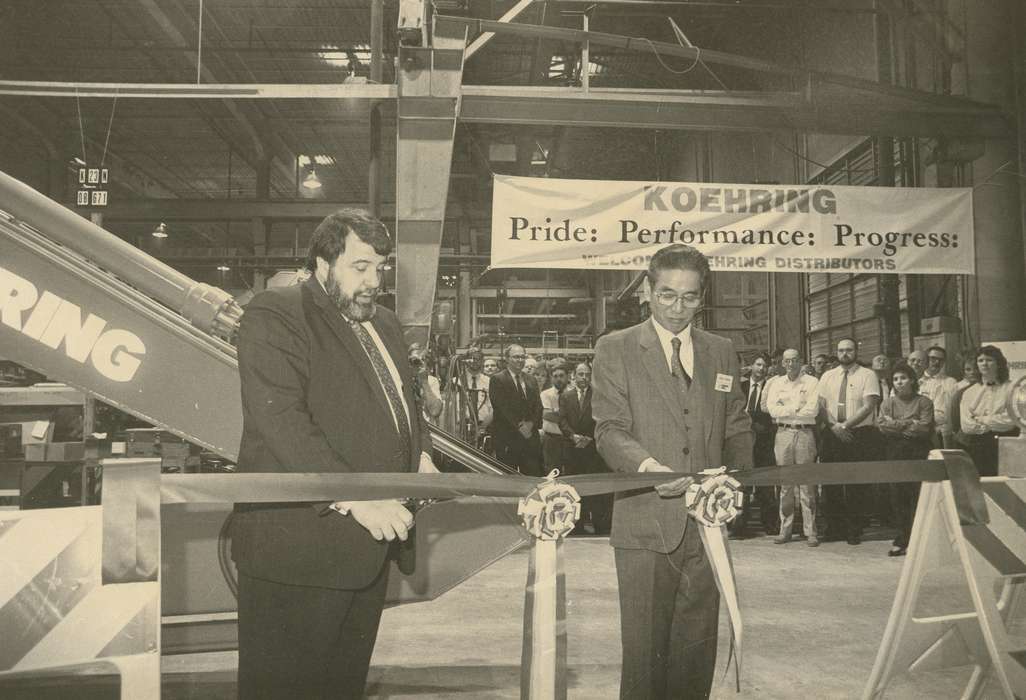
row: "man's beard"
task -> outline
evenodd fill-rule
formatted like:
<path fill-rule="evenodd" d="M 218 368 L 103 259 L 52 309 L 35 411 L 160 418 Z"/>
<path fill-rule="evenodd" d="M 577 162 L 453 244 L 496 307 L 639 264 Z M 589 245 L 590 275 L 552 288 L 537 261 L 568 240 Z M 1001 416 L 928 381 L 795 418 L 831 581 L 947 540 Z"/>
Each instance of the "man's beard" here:
<path fill-rule="evenodd" d="M 375 315 L 376 309 L 375 301 L 378 294 L 377 288 L 362 291 L 362 293 L 370 297 L 369 301 L 360 300 L 355 297 L 347 295 L 343 292 L 333 270 L 329 269 L 325 287 L 327 294 L 342 314 L 348 319 L 356 321 L 368 321 Z"/>

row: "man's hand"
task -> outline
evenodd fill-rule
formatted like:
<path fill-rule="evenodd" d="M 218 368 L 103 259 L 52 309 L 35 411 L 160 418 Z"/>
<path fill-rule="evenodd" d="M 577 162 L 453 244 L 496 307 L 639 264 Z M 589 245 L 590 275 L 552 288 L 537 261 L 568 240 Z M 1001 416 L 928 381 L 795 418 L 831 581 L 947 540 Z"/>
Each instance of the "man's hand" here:
<path fill-rule="evenodd" d="M 397 500 L 379 500 L 377 501 L 357 501 L 348 503 L 350 515 L 373 536 L 376 541 L 386 540 L 390 542 L 397 539 L 405 541 L 414 521 L 413 514 Z"/>
<path fill-rule="evenodd" d="M 532 435 L 533 431 L 533 423 L 530 421 L 521 421 L 518 425 L 518 430 L 522 436 L 526 439 L 530 439 Z"/>
<path fill-rule="evenodd" d="M 592 438 L 583 435 L 575 434 L 572 437 L 575 448 L 585 448 L 592 442 Z"/>
<path fill-rule="evenodd" d="M 842 423 L 835 423 L 831 426 L 831 430 L 838 439 L 845 443 L 850 443 L 854 441 L 854 436 L 850 430 Z"/>
<path fill-rule="evenodd" d="M 674 498 L 682 496 L 695 479 L 689 475 L 654 487 L 656 492 L 663 498 Z M 673 470 L 668 466 L 656 463 L 649 463 L 644 467 L 644 472 L 648 473 L 657 472 L 664 472 L 673 473 Z"/>

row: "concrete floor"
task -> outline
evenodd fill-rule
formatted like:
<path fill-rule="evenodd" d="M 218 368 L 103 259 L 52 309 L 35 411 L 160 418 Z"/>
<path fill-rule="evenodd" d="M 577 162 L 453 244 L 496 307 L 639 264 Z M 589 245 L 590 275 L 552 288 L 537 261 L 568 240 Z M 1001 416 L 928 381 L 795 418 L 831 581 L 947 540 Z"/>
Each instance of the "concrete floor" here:
<path fill-rule="evenodd" d="M 777 546 L 766 536 L 731 543 L 746 630 L 741 694 L 735 693 L 733 679 L 722 676 L 729 634 L 721 612 L 719 671 L 713 698 L 859 698 L 871 669 L 890 609 L 903 559 L 886 557 L 891 540 L 884 532 L 855 547 L 836 541 L 812 550 L 799 541 Z M 509 556 L 437 600 L 386 610 L 371 668 L 368 698 L 395 700 L 518 698 L 524 584 L 526 579 L 527 552 Z M 570 698 L 616 698 L 618 691 L 620 655 L 619 622 L 613 554 L 606 538 L 570 538 L 565 545 L 568 604 Z M 165 658 L 164 674 L 209 672 L 207 688 L 178 686 L 164 698 L 226 698 L 236 655 L 229 653 Z M 894 685 L 887 698 L 958 698 L 969 672 L 960 669 L 908 679 Z M 933 586 L 933 597 L 947 609 L 956 596 L 950 579 Z M 984 697 L 1001 697 L 992 688 Z"/>

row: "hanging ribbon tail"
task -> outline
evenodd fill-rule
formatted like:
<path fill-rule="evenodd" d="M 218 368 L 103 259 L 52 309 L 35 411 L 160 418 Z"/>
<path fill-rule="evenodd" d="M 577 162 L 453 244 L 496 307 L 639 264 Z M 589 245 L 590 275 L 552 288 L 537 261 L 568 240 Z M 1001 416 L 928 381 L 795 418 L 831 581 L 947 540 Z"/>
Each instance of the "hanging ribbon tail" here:
<path fill-rule="evenodd" d="M 566 600 L 565 579 L 561 552 L 563 539 L 550 540 L 536 539 L 531 551 L 524 604 L 524 627 L 521 668 L 521 700 L 566 700 L 568 680 L 567 672 Z"/>
<path fill-rule="evenodd" d="M 702 525 L 700 531 L 702 542 L 707 556 L 710 562 L 717 587 L 727 607 L 731 636 L 731 645 L 726 667 L 724 673 L 729 673 L 732 661 L 735 672 L 736 689 L 740 693 L 740 669 L 742 658 L 743 626 L 740 611 L 739 598 L 732 561 L 727 542 L 726 526 L 713 527 Z"/>
<path fill-rule="evenodd" d="M 555 470 L 526 497 L 520 500 L 518 511 L 525 529 L 535 538 L 530 557 L 527 585 L 525 589 L 524 628 L 521 669 L 521 700 L 566 700 L 567 694 L 566 596 L 562 554 L 563 538 L 573 529 L 580 516 L 580 498 L 572 486 L 555 480 L 559 472 Z"/>

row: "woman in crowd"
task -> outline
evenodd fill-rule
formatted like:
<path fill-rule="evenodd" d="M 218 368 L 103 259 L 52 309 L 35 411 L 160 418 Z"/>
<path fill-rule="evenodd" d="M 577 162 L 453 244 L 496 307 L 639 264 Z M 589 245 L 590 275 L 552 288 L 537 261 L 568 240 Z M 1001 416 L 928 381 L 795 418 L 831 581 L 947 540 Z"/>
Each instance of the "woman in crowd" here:
<path fill-rule="evenodd" d="M 536 364 L 532 370 L 531 373 L 538 385 L 539 391 L 543 391 L 551 386 L 551 382 L 549 376 L 549 371 L 547 363 L 544 359 L 536 360 Z"/>
<path fill-rule="evenodd" d="M 918 380 L 915 372 L 907 363 L 901 362 L 892 367 L 889 378 L 893 389 L 893 394 L 883 399 L 877 424 L 884 438 L 884 460 L 926 459 L 931 447 L 931 438 L 934 428 L 934 409 L 932 401 L 919 393 Z M 890 484 L 891 508 L 898 534 L 888 555 L 901 556 L 906 553 L 919 491 L 919 483 L 905 483 Z"/>
<path fill-rule="evenodd" d="M 975 352 L 976 365 L 981 381 L 966 388 L 962 393 L 959 404 L 960 429 L 955 438 L 969 454 L 981 476 L 996 476 L 998 472 L 998 436 L 1014 437 L 1019 434 L 1018 426 L 1008 412 L 1007 403 L 1012 384 L 1009 380 L 1008 363 L 1002 352 L 994 345 L 984 345 Z"/>

